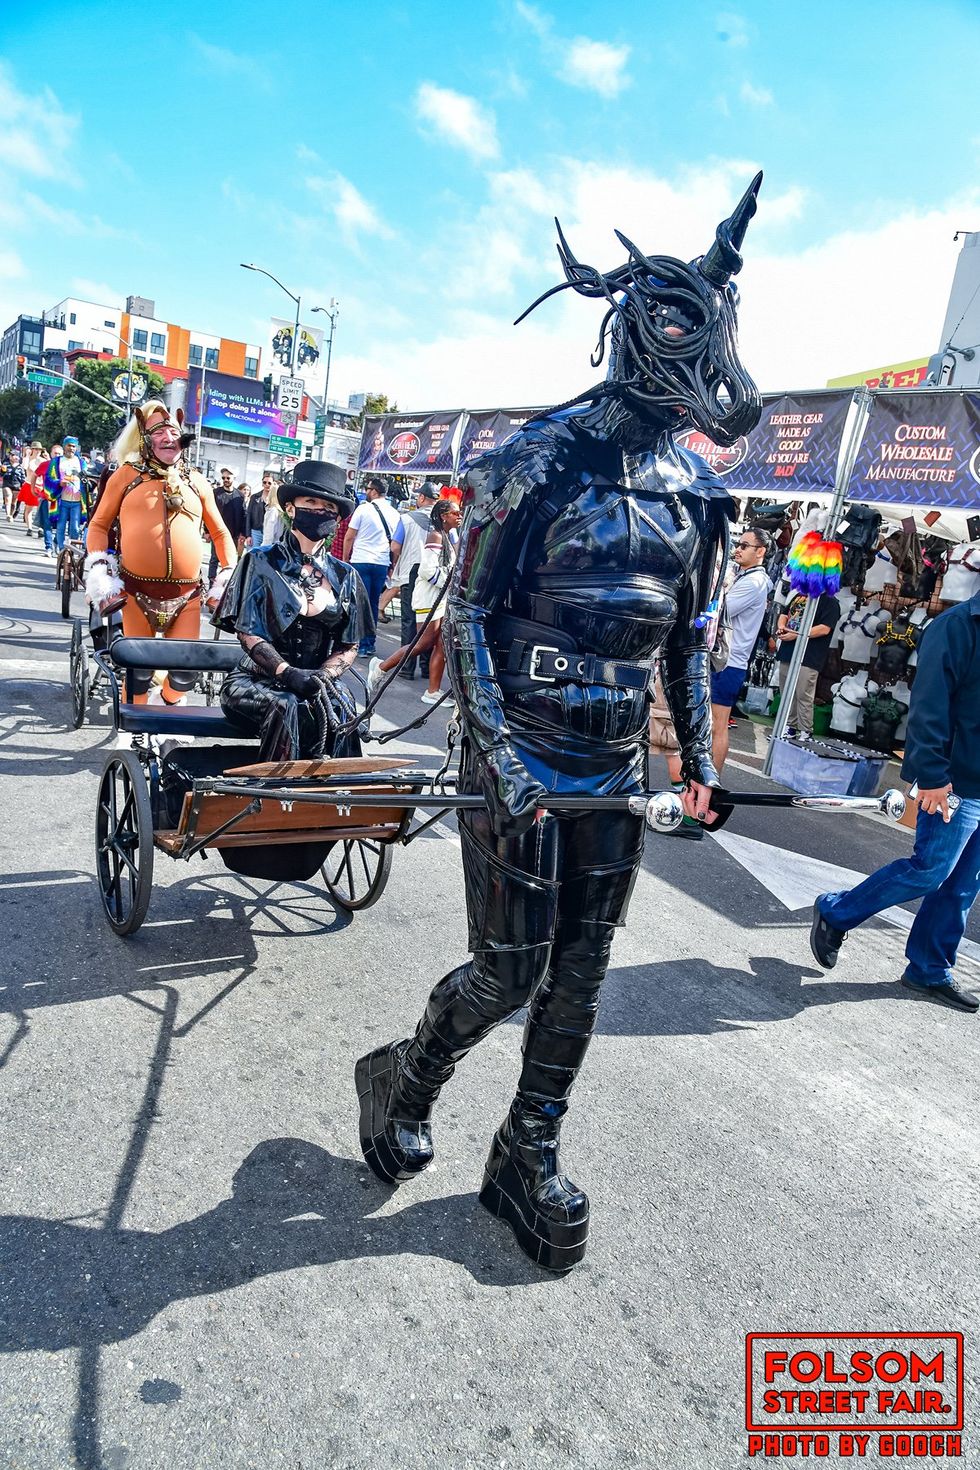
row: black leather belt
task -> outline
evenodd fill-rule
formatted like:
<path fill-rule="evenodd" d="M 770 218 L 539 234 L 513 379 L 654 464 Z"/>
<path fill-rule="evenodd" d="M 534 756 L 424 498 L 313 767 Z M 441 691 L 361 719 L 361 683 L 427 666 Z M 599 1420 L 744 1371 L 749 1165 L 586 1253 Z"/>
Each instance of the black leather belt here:
<path fill-rule="evenodd" d="M 534 683 L 574 682 L 645 691 L 650 683 L 651 671 L 648 664 L 608 659 L 592 654 L 530 642 L 517 638 L 507 647 L 498 648 L 496 654 L 500 672 L 511 676 L 524 675 Z"/>

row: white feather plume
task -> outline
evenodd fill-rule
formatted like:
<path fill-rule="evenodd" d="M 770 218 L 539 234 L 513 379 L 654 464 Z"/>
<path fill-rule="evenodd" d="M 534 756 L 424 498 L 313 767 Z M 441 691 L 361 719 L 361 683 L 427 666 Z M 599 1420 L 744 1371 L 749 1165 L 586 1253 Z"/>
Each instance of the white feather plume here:
<path fill-rule="evenodd" d="M 95 607 L 99 607 L 108 601 L 125 593 L 124 585 L 118 575 L 118 558 L 111 553 L 88 553 L 84 566 L 84 579 L 85 597 L 89 604 Z"/>

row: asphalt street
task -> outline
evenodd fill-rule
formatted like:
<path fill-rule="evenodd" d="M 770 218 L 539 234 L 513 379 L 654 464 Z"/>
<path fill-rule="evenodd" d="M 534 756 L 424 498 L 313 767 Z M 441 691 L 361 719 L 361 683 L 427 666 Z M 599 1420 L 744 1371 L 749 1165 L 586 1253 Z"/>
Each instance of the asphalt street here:
<path fill-rule="evenodd" d="M 737 813 L 723 841 L 649 837 L 626 929 L 617 937 L 597 1032 L 564 1130 L 563 1165 L 593 1200 L 588 1260 L 563 1280 L 541 1275 L 476 1201 L 489 1140 L 510 1099 L 519 1066 L 520 1024 L 505 1024 L 460 1066 L 436 1113 L 436 1166 L 398 1191 L 382 1187 L 360 1161 L 351 1068 L 363 1051 L 411 1031 L 433 981 L 467 953 L 458 841 L 449 822 L 396 853 L 390 884 L 375 909 L 350 917 L 334 911 L 321 882 L 277 886 L 231 874 L 216 857 L 179 864 L 158 853 L 148 922 L 131 940 L 117 939 L 104 924 L 93 878 L 96 779 L 112 737 L 103 707 L 77 733 L 68 729 L 68 633 L 39 544 L 4 524 L 0 534 L 0 1464 L 10 1470 L 172 1470 L 569 1466 L 725 1470 L 746 1460 L 744 1336 L 751 1331 L 967 1331 L 978 1326 L 978 1020 L 916 999 L 897 984 L 904 963 L 901 927 L 877 920 L 851 937 L 833 974 L 819 971 L 808 952 L 809 878 L 824 864 L 864 873 L 910 849 L 910 834 L 877 821 L 809 813 Z M 437 765 L 447 716 L 444 709 L 393 748 Z M 422 710 L 419 683 L 393 689 L 381 722 L 391 726 Z M 980 928 L 974 919 L 962 978 L 977 984 Z M 760 786 L 759 775 L 733 767 L 731 785 Z M 967 1420 L 966 1443 L 977 1457 L 980 1438 Z"/>

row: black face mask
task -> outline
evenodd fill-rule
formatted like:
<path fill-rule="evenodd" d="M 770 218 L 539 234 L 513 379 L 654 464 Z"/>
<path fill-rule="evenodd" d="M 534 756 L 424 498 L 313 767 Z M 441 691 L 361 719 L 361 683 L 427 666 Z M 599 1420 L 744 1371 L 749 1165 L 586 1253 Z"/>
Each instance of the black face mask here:
<path fill-rule="evenodd" d="M 336 513 L 325 509 L 315 510 L 295 508 L 293 522 L 293 529 L 313 541 L 321 541 L 333 536 L 338 519 Z"/>

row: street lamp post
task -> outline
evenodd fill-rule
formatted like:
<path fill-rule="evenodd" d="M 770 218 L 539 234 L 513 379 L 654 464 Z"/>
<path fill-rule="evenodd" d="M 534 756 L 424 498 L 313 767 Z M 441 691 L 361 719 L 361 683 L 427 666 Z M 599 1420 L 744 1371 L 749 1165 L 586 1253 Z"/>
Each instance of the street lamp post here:
<path fill-rule="evenodd" d="M 296 376 L 300 327 L 301 299 L 299 295 L 293 293 L 276 277 L 270 272 L 254 264 L 246 263 L 240 263 L 243 268 L 263 274 L 275 282 L 296 305 L 295 322 L 292 344 L 290 371 L 292 376 Z M 297 434 L 299 418 L 298 412 L 293 423 L 293 437 Z M 285 456 L 281 456 L 281 468 L 284 472 Z"/>
<path fill-rule="evenodd" d="M 330 323 L 330 330 L 328 340 L 328 352 L 324 396 L 324 412 L 328 413 L 329 395 L 329 384 L 332 354 L 332 348 L 337 318 L 339 314 L 339 303 L 332 297 L 328 308 L 313 306 L 312 311 L 326 314 Z"/>

